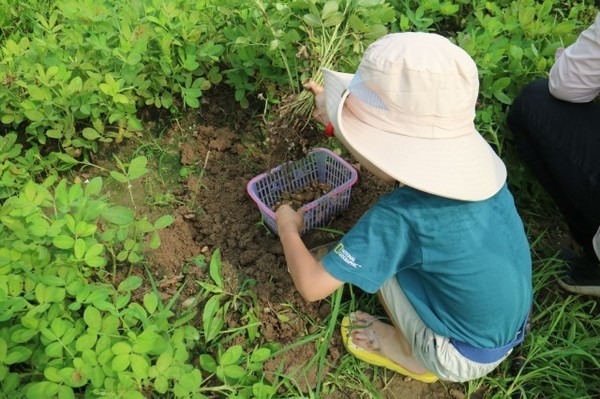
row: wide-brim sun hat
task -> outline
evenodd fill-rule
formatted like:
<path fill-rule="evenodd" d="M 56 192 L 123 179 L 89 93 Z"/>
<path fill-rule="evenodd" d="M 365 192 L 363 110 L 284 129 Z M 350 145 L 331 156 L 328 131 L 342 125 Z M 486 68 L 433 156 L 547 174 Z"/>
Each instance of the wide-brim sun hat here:
<path fill-rule="evenodd" d="M 404 184 L 425 192 L 448 198 L 469 201 L 485 200 L 499 191 L 506 181 L 506 167 L 491 146 L 477 131 L 474 124 L 475 110 L 479 86 L 477 68 L 473 60 L 464 50 L 438 34 L 409 32 L 389 34 L 379 39 L 368 47 L 355 74 L 323 70 L 327 112 L 336 134 L 352 153 L 358 153 L 386 174 Z"/>

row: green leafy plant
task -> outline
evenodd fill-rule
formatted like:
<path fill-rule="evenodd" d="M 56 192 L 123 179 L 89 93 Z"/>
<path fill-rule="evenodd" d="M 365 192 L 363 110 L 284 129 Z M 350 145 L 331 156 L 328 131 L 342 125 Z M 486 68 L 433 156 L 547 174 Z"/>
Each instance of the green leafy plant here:
<path fill-rule="evenodd" d="M 395 12 L 388 3 L 382 0 L 366 1 L 345 0 L 339 1 L 294 2 L 289 5 L 290 11 L 302 19 L 298 29 L 306 39 L 302 43 L 302 47 L 297 49 L 305 58 L 298 67 L 300 73 L 297 80 L 290 82 L 296 91 L 292 98 L 285 100 L 285 104 L 282 108 L 283 117 L 291 120 L 290 126 L 298 126 L 298 123 L 306 124 L 314 105 L 314 96 L 301 88 L 300 84 L 311 79 L 320 84 L 323 80 L 322 70 L 326 68 L 346 72 L 354 72 L 366 47 L 375 40 L 387 33 L 390 25 L 395 19 Z"/>
<path fill-rule="evenodd" d="M 109 204 L 101 197 L 102 181 L 98 176 L 87 183 L 69 184 L 63 178 L 51 193 L 51 181 L 41 184 L 28 181 L 20 193 L 6 199 L 0 208 L 0 288 L 0 384 L 2 392 L 11 397 L 73 397 L 79 394 L 142 398 L 145 388 L 163 392 L 162 372 L 169 371 L 168 388 L 178 392 L 195 392 L 196 387 L 188 380 L 199 373 L 187 363 L 189 346 L 199 338 L 197 330 L 181 321 L 173 323 L 174 312 L 160 303 L 157 290 L 144 295 L 142 304 L 131 301 L 133 291 L 142 285 L 141 277 L 129 276 L 116 287 L 94 280 L 101 275 L 106 264 L 106 249 L 118 245 L 112 241 L 120 233 L 124 241 L 142 238 L 128 235 L 132 231 L 122 229 L 131 214 Z M 166 219 L 159 219 L 152 228 L 157 229 L 166 224 Z M 106 235 L 113 228 L 118 230 L 114 236 Z M 170 355 L 178 361 L 164 360 Z"/>
<path fill-rule="evenodd" d="M 131 161 L 127 167 L 123 164 L 119 158 L 115 154 L 114 158 L 118 167 L 122 171 L 111 171 L 109 176 L 121 183 L 127 184 L 127 187 L 133 207 L 135 208 L 136 206 L 133 195 L 131 181 L 139 178 L 146 174 L 148 170 L 146 168 L 148 160 L 145 156 L 140 156 L 133 159 Z"/>
<path fill-rule="evenodd" d="M 144 3 L 107 1 L 101 2 L 63 0 L 50 2 L 30 2 L 17 28 L 6 32 L 1 44 L 3 56 L 0 62 L 0 111 L 2 123 L 27 132 L 33 140 L 41 143 L 58 142 L 69 155 L 78 157 L 82 149 L 97 151 L 99 143 L 120 142 L 143 128 L 137 113 L 139 106 L 150 105 L 176 112 L 187 107 L 198 108 L 202 92 L 221 80 L 220 68 L 215 64 L 223 50 L 222 46 L 214 41 L 214 34 L 220 28 L 210 23 L 212 15 L 200 3 L 185 1 L 165 3 L 159 0 Z M 11 5 L 8 9 L 14 16 L 22 8 Z"/>
<path fill-rule="evenodd" d="M 236 334 L 245 331 L 249 342 L 253 342 L 258 336 L 259 319 L 256 313 L 256 294 L 251 288 L 254 283 L 252 280 L 246 280 L 241 287 L 235 287 L 235 292 L 228 290 L 221 276 L 222 267 L 220 250 L 217 249 L 212 255 L 209 266 L 209 274 L 212 282 L 202 281 L 197 281 L 203 291 L 202 295 L 208 298 L 203 306 L 202 319 L 202 331 L 205 343 L 209 344 L 224 332 L 223 328 L 225 324 L 225 316 L 228 312 L 235 311 L 242 313 L 242 319 L 248 321 L 246 325 L 236 330 Z"/>

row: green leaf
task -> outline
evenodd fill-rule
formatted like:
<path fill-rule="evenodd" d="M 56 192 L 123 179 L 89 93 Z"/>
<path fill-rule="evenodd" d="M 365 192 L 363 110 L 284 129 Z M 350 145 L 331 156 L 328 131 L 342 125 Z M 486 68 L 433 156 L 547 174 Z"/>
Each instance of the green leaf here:
<path fill-rule="evenodd" d="M 129 98 L 125 95 L 120 93 L 116 93 L 113 97 L 114 101 L 121 104 L 128 104 L 131 102 Z"/>
<path fill-rule="evenodd" d="M 28 91 L 31 99 L 39 101 L 51 100 L 51 95 L 47 88 L 41 88 L 37 86 L 30 85 L 26 87 Z"/>
<path fill-rule="evenodd" d="M 321 20 L 317 15 L 311 14 L 305 14 L 303 17 L 303 21 L 309 26 L 315 28 L 320 28 L 322 24 Z"/>
<path fill-rule="evenodd" d="M 215 295 L 207 301 L 203 310 L 203 318 L 202 316 L 204 334 L 206 342 L 209 342 L 216 338 L 221 331 L 224 324 L 222 317 L 220 317 L 220 300 L 222 297 L 222 295 Z"/>
<path fill-rule="evenodd" d="M 18 343 L 24 343 L 28 341 L 32 338 L 37 335 L 38 331 L 33 329 L 17 328 L 10 336 L 10 338 L 13 342 Z M 3 351 L 0 351 L 0 355 L 1 353 Z"/>
<path fill-rule="evenodd" d="M 89 181 L 85 187 L 85 190 L 86 196 L 95 196 L 99 194 L 102 188 L 102 178 L 100 177 L 95 177 L 90 180 Z"/>
<path fill-rule="evenodd" d="M 44 118 L 44 114 L 38 110 L 36 109 L 33 109 L 29 110 L 25 110 L 24 113 L 26 117 L 30 120 L 34 122 L 38 122 L 43 120 Z"/>
<path fill-rule="evenodd" d="M 111 352 L 112 350 L 113 354 L 118 355 L 128 354 L 130 353 L 132 348 L 131 347 L 127 342 L 122 341 L 120 342 L 116 342 L 111 348 Z"/>
<path fill-rule="evenodd" d="M 46 355 L 52 358 L 62 358 L 63 356 L 63 346 L 61 342 L 54 342 L 46 346 L 45 351 L 44 351 Z"/>
<path fill-rule="evenodd" d="M 83 137 L 87 139 L 88 140 L 92 141 L 96 140 L 102 136 L 94 129 L 89 127 L 87 127 L 83 129 L 82 132 Z"/>
<path fill-rule="evenodd" d="M 59 235 L 53 238 L 53 245 L 60 249 L 70 249 L 74 247 L 75 241 L 73 237 L 65 235 Z"/>
<path fill-rule="evenodd" d="M 165 344 L 165 340 L 158 334 L 151 331 L 147 330 L 143 332 L 136 338 L 132 348 L 135 353 L 141 354 L 148 353 L 156 349 L 162 348 Z"/>
<path fill-rule="evenodd" d="M 92 306 L 87 306 L 84 312 L 84 320 L 87 325 L 93 330 L 97 331 L 100 329 L 102 322 L 102 318 L 101 314 L 99 310 Z"/>
<path fill-rule="evenodd" d="M 132 291 L 138 288 L 142 285 L 142 280 L 139 276 L 135 276 L 133 275 L 128 277 L 120 283 L 118 287 L 118 291 L 125 291 L 127 292 Z"/>
<path fill-rule="evenodd" d="M 131 354 L 130 357 L 131 366 L 132 370 L 136 377 L 140 379 L 144 379 L 148 377 L 148 373 L 149 367 L 148 361 L 143 357 L 135 354 Z"/>
<path fill-rule="evenodd" d="M 140 156 L 133 159 L 130 164 L 128 168 L 127 174 L 130 180 L 136 179 L 142 176 L 147 173 L 146 164 L 147 166 L 147 158 L 144 156 Z"/>
<path fill-rule="evenodd" d="M 261 363 L 268 359 L 271 355 L 271 351 L 267 348 L 258 348 L 252 352 L 251 359 L 252 362 L 257 363 Z"/>
<path fill-rule="evenodd" d="M 111 177 L 121 183 L 127 183 L 128 181 L 127 176 L 119 172 L 115 171 L 111 171 L 110 174 Z"/>
<path fill-rule="evenodd" d="M 505 94 L 505 93 L 501 91 L 496 91 L 498 92 L 494 92 L 494 97 L 498 100 L 504 104 L 508 105 L 512 104 L 512 99 Z"/>
<path fill-rule="evenodd" d="M 19 346 L 15 346 L 9 349 L 6 358 L 4 358 L 3 363 L 7 365 L 10 365 L 23 362 L 30 358 L 32 354 L 32 350 L 25 346 Z"/>
<path fill-rule="evenodd" d="M 154 232 L 151 237 L 151 239 L 149 243 L 149 247 L 152 249 L 156 249 L 160 246 L 161 242 L 160 235 L 159 236 L 158 232 Z"/>
<path fill-rule="evenodd" d="M 109 222 L 118 225 L 123 226 L 128 225 L 132 223 L 135 217 L 134 212 L 130 208 L 123 206 L 114 206 L 105 210 L 101 215 Z"/>
<path fill-rule="evenodd" d="M 254 397 L 259 398 L 270 398 L 275 396 L 276 392 L 276 388 L 270 385 L 266 384 L 262 382 L 257 382 L 252 385 L 252 393 Z"/>
<path fill-rule="evenodd" d="M 323 7 L 322 13 L 321 15 L 321 19 L 324 20 L 326 19 L 338 11 L 338 2 L 336 1 L 327 1 Z"/>
<path fill-rule="evenodd" d="M 46 136 L 50 137 L 48 138 L 60 139 L 63 137 L 63 133 L 59 130 L 55 129 L 50 129 L 46 130 Z"/>
<path fill-rule="evenodd" d="M 492 86 L 492 90 L 493 92 L 500 91 L 508 87 L 511 82 L 511 78 L 509 77 L 503 77 L 494 81 L 493 85 Z"/>
<path fill-rule="evenodd" d="M 155 389 L 158 393 L 162 394 L 166 393 L 169 388 L 169 384 L 167 379 L 164 376 L 160 375 L 155 379 L 154 383 L 154 387 Z"/>
<path fill-rule="evenodd" d="M 200 104 L 199 100 L 195 97 L 188 95 L 184 96 L 184 97 L 186 105 L 187 105 L 192 108 L 197 108 L 201 105 Z"/>
<path fill-rule="evenodd" d="M 155 229 L 162 229 L 167 227 L 173 223 L 174 219 L 171 215 L 164 215 L 155 221 L 154 226 Z"/>
<path fill-rule="evenodd" d="M 0 336 L 0 359 L 2 359 L 6 358 L 6 355 L 8 350 L 8 346 L 5 340 L 5 339 Z"/>
<path fill-rule="evenodd" d="M 113 357 L 111 365 L 113 370 L 117 372 L 120 372 L 125 370 L 129 367 L 130 363 L 130 358 L 129 354 L 123 354 Z"/>
<path fill-rule="evenodd" d="M 72 387 L 66 385 L 62 385 L 58 387 L 58 390 L 57 395 L 58 399 L 74 399 L 75 395 Z"/>
<path fill-rule="evenodd" d="M 223 282 L 221 276 L 221 266 L 222 268 L 220 250 L 218 247 L 213 254 L 211 258 L 209 270 L 209 274 L 215 283 L 218 287 L 223 288 Z"/>
<path fill-rule="evenodd" d="M 53 367 L 47 367 L 44 371 L 44 376 L 45 376 L 47 380 L 54 382 L 59 383 L 63 382 L 63 377 L 59 374 L 59 370 L 57 368 Z"/>
<path fill-rule="evenodd" d="M 105 266 L 107 262 L 105 258 L 97 256 L 93 256 L 95 257 L 86 257 L 84 260 L 85 264 L 91 267 L 95 268 L 99 268 Z"/>
<path fill-rule="evenodd" d="M 103 252 L 104 248 L 103 244 L 95 243 L 97 244 L 93 244 L 87 248 L 85 255 L 86 259 L 95 257 L 99 255 Z"/>
<path fill-rule="evenodd" d="M 144 306 L 148 312 L 149 314 L 153 314 L 157 308 L 158 304 L 158 299 L 155 293 L 153 292 L 149 292 L 144 295 L 143 302 Z"/>
<path fill-rule="evenodd" d="M 66 163 L 71 164 L 78 164 L 79 162 L 74 158 L 67 154 L 58 152 L 54 152 L 51 154 L 54 154 L 57 158 Z"/>
<path fill-rule="evenodd" d="M 54 334 L 57 338 L 61 338 L 64 334 L 69 324 L 62 319 L 60 318 L 56 318 L 52 321 L 51 325 L 51 329 Z"/>
<path fill-rule="evenodd" d="M 97 340 L 97 334 L 89 333 L 80 336 L 77 340 L 75 344 L 76 349 L 81 352 L 88 350 L 93 348 Z"/>
<path fill-rule="evenodd" d="M 187 392 L 197 392 L 200 388 L 202 381 L 202 376 L 200 370 L 194 368 L 191 372 L 180 375 L 178 383 L 179 388 L 181 388 Z"/>
<path fill-rule="evenodd" d="M 237 364 L 239 361 L 243 352 L 243 348 L 239 345 L 235 345 L 228 348 L 222 355 L 219 360 L 220 365 L 226 365 Z"/>
<path fill-rule="evenodd" d="M 162 353 L 158 358 L 156 362 L 156 368 L 162 373 L 164 373 L 171 366 L 173 359 L 173 357 L 170 351 L 169 351 Z"/>
<path fill-rule="evenodd" d="M 215 372 L 217 368 L 217 364 L 213 357 L 208 354 L 201 354 L 199 357 L 199 363 L 201 367 L 205 370 L 210 373 L 215 373 Z"/>
<path fill-rule="evenodd" d="M 50 398 L 55 396 L 58 392 L 59 385 L 56 383 L 48 381 L 42 381 L 33 383 L 26 388 L 26 395 L 27 399 L 46 398 Z"/>
<path fill-rule="evenodd" d="M 229 365 L 223 367 L 223 371 L 225 376 L 229 378 L 235 379 L 237 380 L 243 377 L 246 373 L 244 369 L 241 366 L 237 365 Z"/>
<path fill-rule="evenodd" d="M 76 259 L 82 259 L 85 253 L 86 249 L 86 245 L 84 239 L 80 238 L 75 239 L 74 250 L 74 254 Z"/>

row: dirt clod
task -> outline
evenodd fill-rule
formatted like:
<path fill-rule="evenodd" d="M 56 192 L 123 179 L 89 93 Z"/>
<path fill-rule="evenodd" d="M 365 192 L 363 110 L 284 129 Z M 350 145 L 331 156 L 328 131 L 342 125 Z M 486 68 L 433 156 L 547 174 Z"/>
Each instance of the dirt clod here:
<path fill-rule="evenodd" d="M 289 191 L 283 191 L 281 195 L 281 201 L 279 201 L 273 205 L 272 210 L 275 211 L 282 205 L 289 205 L 294 209 L 299 209 L 304 205 L 318 199 L 333 189 L 329 183 L 322 183 L 315 179 L 308 185 L 297 190 Z"/>

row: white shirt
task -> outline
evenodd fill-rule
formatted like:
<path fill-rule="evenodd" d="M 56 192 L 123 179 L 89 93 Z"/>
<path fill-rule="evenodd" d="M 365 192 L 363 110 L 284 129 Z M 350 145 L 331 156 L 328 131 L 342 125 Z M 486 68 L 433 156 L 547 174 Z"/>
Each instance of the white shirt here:
<path fill-rule="evenodd" d="M 559 99 L 572 102 L 580 103 L 592 101 L 600 92 L 600 13 L 598 13 L 593 24 L 579 35 L 576 41 L 565 49 L 558 49 L 555 63 L 550 71 L 549 88 L 552 95 Z"/>

